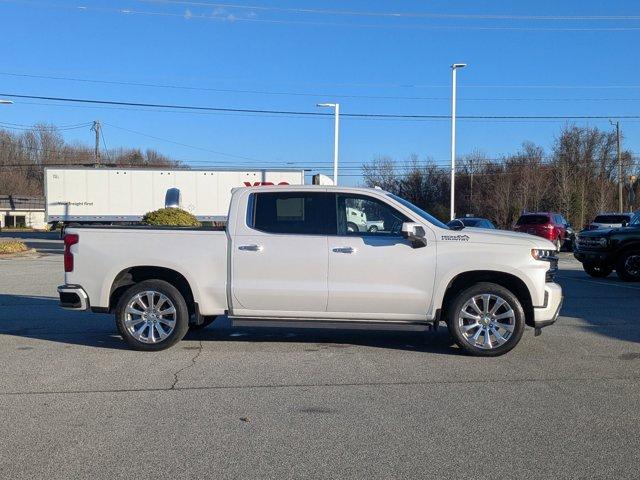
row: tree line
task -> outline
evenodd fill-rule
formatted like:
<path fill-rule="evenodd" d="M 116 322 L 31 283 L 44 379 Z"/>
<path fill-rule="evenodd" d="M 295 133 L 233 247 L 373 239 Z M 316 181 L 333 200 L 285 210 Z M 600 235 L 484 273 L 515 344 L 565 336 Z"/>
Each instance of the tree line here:
<path fill-rule="evenodd" d="M 457 215 L 471 214 L 487 217 L 502 228 L 510 228 L 523 211 L 551 211 L 561 213 L 577 228 L 591 221 L 598 212 L 618 211 L 618 170 L 616 134 L 593 127 L 565 126 L 555 139 L 549 152 L 530 142 L 525 142 L 517 152 L 496 159 L 477 152 L 458 158 L 456 177 L 456 211 Z M 44 167 L 49 166 L 94 166 L 98 163 L 93 148 L 67 142 L 55 126 L 40 125 L 19 134 L 0 129 L 0 194 L 40 196 L 44 194 Z M 449 219 L 450 168 L 412 154 L 406 161 L 398 161 L 390 157 L 382 156 L 362 165 L 362 174 L 366 186 L 377 186 L 408 199 L 443 220 Z M 154 150 L 118 149 L 102 153 L 99 164 L 111 166 L 184 168 L 189 167 Z M 634 196 L 640 193 L 638 182 L 630 183 L 629 176 L 640 175 L 640 162 L 628 151 L 621 151 L 624 211 L 634 210 L 640 203 Z"/>
<path fill-rule="evenodd" d="M 48 166 L 95 166 L 99 163 L 106 166 L 151 167 L 181 167 L 181 163 L 153 150 L 121 149 L 103 151 L 99 159 L 96 158 L 94 150 L 85 146 L 66 142 L 61 133 L 55 126 L 39 125 L 20 133 L 14 133 L 0 128 L 0 194 L 6 194 L 32 196 L 44 196 L 44 168 Z"/>
<path fill-rule="evenodd" d="M 457 159 L 455 210 L 457 216 L 471 214 L 489 218 L 502 228 L 511 228 L 522 212 L 547 211 L 561 213 L 576 227 L 580 228 L 591 221 L 598 212 L 618 212 L 619 199 L 618 188 L 619 169 L 616 134 L 593 127 L 564 126 L 548 153 L 541 147 L 530 142 L 524 142 L 518 152 L 498 159 L 490 158 L 479 151 Z M 422 160 L 413 154 L 406 162 L 399 162 L 392 158 L 383 156 L 363 165 L 362 170 L 365 184 L 370 187 L 377 186 L 404 197 L 443 220 L 449 219 L 450 185 L 450 167 L 438 165 L 430 159 Z M 634 196 L 639 193 L 638 181 L 631 181 L 640 171 L 639 164 L 630 151 L 621 151 L 624 211 L 631 211 L 638 207 Z"/>

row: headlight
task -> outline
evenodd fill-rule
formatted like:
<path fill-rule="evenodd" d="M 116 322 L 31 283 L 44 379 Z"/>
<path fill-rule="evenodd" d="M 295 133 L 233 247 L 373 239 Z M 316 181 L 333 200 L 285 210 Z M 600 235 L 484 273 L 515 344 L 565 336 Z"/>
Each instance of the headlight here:
<path fill-rule="evenodd" d="M 556 257 L 556 252 L 555 250 L 543 249 L 532 249 L 531 252 L 532 257 L 537 260 L 549 261 L 554 258 Z"/>
<path fill-rule="evenodd" d="M 607 247 L 608 243 L 608 239 L 607 237 L 603 237 L 598 240 L 599 245 L 602 247 Z"/>

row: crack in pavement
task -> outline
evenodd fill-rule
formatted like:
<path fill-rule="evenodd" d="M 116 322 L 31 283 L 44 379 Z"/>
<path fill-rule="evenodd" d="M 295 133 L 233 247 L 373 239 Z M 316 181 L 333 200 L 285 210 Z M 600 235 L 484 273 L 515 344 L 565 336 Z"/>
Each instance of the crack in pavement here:
<path fill-rule="evenodd" d="M 630 376 L 574 377 L 546 378 L 496 379 L 488 380 L 484 379 L 454 380 L 402 381 L 374 382 L 336 382 L 276 384 L 253 384 L 198 386 L 176 387 L 177 380 L 172 387 L 107 389 L 81 390 L 37 391 L 13 392 L 0 392 L 0 397 L 18 396 L 53 395 L 71 395 L 117 393 L 185 391 L 245 390 L 250 389 L 278 389 L 301 388 L 333 388 L 356 387 L 407 387 L 445 385 L 511 384 L 516 385 L 544 383 L 600 383 L 610 381 L 639 381 L 640 376 Z M 192 364 L 182 368 L 174 376 L 193 366 L 200 352 L 192 360 Z"/>
<path fill-rule="evenodd" d="M 169 389 L 170 390 L 176 390 L 176 386 L 179 381 L 179 375 L 183 372 L 195 366 L 196 363 L 203 350 L 203 344 L 201 339 L 199 342 L 198 350 L 191 360 L 190 364 L 180 369 L 173 373 L 174 379 L 173 383 Z"/>

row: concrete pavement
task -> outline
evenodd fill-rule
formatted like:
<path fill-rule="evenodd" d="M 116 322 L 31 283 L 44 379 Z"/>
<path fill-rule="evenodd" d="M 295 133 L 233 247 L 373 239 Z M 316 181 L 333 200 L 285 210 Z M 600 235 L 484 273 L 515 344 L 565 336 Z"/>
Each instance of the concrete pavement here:
<path fill-rule="evenodd" d="M 640 284 L 625 284 L 614 277 L 597 281 L 586 276 L 568 254 L 563 256 L 559 278 L 567 294 L 561 319 L 536 339 L 529 328 L 517 348 L 503 357 L 488 359 L 469 358 L 451 346 L 444 328 L 436 334 L 348 331 L 229 329 L 225 322 L 190 335 L 173 349 L 153 354 L 125 350 L 110 316 L 64 312 L 56 307 L 55 286 L 63 281 L 61 255 L 44 256 L 0 261 L 0 443 L 0 470 L 5 478 L 593 478 L 637 478 L 640 384 Z"/>

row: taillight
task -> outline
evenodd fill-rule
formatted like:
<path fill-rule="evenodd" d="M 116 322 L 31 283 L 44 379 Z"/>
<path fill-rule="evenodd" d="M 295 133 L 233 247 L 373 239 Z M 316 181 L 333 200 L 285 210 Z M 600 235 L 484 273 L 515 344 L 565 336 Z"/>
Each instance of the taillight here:
<path fill-rule="evenodd" d="M 79 236 L 76 234 L 66 234 L 64 237 L 64 268 L 65 272 L 72 272 L 74 268 L 74 259 L 73 255 L 70 250 L 71 246 L 77 244 L 79 241 Z"/>

